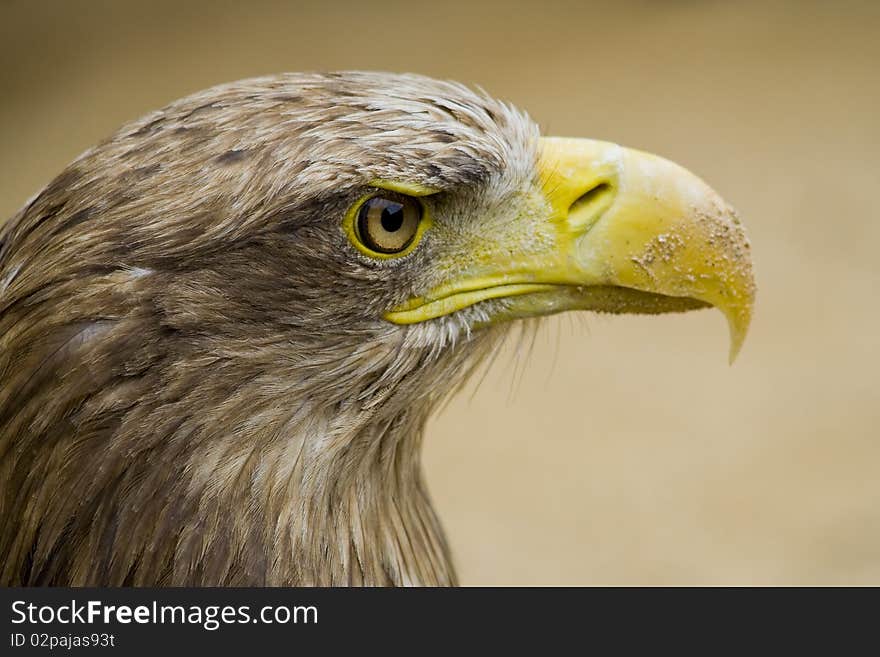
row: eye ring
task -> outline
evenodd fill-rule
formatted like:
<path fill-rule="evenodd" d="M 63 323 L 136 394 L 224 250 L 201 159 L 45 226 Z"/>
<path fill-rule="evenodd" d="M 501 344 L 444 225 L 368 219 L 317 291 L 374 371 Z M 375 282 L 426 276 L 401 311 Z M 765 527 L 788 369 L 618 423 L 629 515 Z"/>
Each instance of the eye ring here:
<path fill-rule="evenodd" d="M 388 190 L 380 189 L 361 199 L 348 211 L 345 223 L 345 227 L 351 241 L 362 253 L 375 258 L 385 259 L 402 257 L 410 252 L 417 246 L 422 234 L 430 222 L 424 205 L 421 200 L 415 197 Z"/>

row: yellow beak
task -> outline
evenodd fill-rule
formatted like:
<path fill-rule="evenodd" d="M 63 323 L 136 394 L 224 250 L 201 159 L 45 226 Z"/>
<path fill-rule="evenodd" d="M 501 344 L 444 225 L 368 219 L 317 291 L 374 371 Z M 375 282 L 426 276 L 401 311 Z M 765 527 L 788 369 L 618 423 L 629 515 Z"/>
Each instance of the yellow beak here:
<path fill-rule="evenodd" d="M 487 299 L 504 298 L 503 308 L 492 316 L 493 321 L 579 309 L 620 313 L 659 313 L 715 306 L 726 315 L 730 329 L 731 362 L 740 349 L 750 322 L 755 293 L 748 239 L 733 210 L 701 180 L 683 168 L 663 158 L 603 142 L 579 139 L 543 138 L 539 163 L 542 211 L 528 213 L 522 222 L 544 222 L 530 233 L 544 236 L 539 248 L 523 248 L 518 256 L 511 248 L 512 235 L 496 250 L 484 251 L 463 274 L 435 290 L 388 313 L 386 318 L 397 323 L 412 323 L 443 315 Z"/>

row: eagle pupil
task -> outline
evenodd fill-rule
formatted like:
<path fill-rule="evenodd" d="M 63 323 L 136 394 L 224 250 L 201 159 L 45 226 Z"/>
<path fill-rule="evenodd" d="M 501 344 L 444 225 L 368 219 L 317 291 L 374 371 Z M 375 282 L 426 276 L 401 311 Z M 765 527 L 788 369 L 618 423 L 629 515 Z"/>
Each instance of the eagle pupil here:
<path fill-rule="evenodd" d="M 398 231 L 402 226 L 404 219 L 403 204 L 395 203 L 385 207 L 382 211 L 380 221 L 383 228 L 386 232 L 392 233 Z"/>

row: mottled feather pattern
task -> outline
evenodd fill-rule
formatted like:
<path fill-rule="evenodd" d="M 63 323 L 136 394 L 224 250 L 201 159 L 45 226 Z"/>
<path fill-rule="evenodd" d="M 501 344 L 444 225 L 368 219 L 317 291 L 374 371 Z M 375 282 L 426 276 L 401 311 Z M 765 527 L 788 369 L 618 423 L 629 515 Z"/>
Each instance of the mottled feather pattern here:
<path fill-rule="evenodd" d="M 383 311 L 435 286 L 448 272 L 438 266 L 444 245 L 429 239 L 414 254 L 389 262 L 369 260 L 348 243 L 339 223 L 346 210 L 378 179 L 402 180 L 438 188 L 433 210 L 453 234 L 473 232 L 481 217 L 509 215 L 501 210 L 534 175 L 538 129 L 516 109 L 458 85 L 411 75 L 341 73 L 280 75 L 232 83 L 195 94 L 130 124 L 77 159 L 1 229 L 0 260 L 0 585 L 363 585 L 455 584 L 451 556 L 421 476 L 420 451 L 424 425 L 433 408 L 498 344 L 503 329 L 472 330 L 500 301 L 490 301 L 426 323 L 399 327 L 382 320 Z"/>

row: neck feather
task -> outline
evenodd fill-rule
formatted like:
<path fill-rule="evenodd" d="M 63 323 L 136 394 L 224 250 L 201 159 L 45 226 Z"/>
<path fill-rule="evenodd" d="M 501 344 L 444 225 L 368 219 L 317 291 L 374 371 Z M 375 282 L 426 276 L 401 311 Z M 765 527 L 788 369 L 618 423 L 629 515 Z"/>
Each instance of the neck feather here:
<path fill-rule="evenodd" d="M 217 526 L 217 535 L 247 537 L 248 544 L 239 546 L 236 552 L 252 555 L 242 562 L 265 564 L 252 574 L 264 585 L 452 585 L 457 583 L 446 540 L 425 488 L 420 460 L 423 414 L 405 414 L 390 420 L 338 416 L 317 418 L 314 411 L 308 413 L 308 421 L 297 426 L 281 441 L 267 442 L 258 455 L 244 449 L 234 457 L 241 469 L 218 484 L 216 470 L 201 488 L 199 507 L 203 510 L 252 508 L 253 516 L 237 527 Z M 206 541 L 217 540 L 209 534 L 193 535 L 195 546 L 183 545 L 183 553 L 211 560 Z M 235 578 L 237 565 L 223 555 L 224 564 L 193 563 L 192 573 L 224 571 Z"/>
<path fill-rule="evenodd" d="M 144 359 L 137 376 L 121 376 L 109 367 L 101 375 L 45 379 L 65 404 L 46 405 L 37 394 L 0 407 L 0 425 L 9 428 L 18 448 L 0 462 L 13 476 L 0 499 L 0 508 L 16 532 L 0 532 L 0 547 L 8 559 L 0 568 L 0 584 L 105 585 L 453 585 L 456 579 L 445 538 L 426 491 L 421 468 L 421 441 L 428 414 L 497 342 L 490 331 L 456 345 L 426 348 L 426 335 L 415 331 L 357 349 L 279 358 L 277 344 L 256 345 L 246 353 L 223 354 L 224 340 L 197 351 L 177 347 L 170 336 L 139 332 L 141 343 L 164 346 L 163 355 Z M 57 369 L 64 372 L 121 352 L 133 328 L 122 323 L 102 327 L 101 340 L 80 340 Z M 50 473 L 43 482 L 25 474 L 44 471 Z M 67 467 L 51 466 L 58 454 Z M 43 385 L 38 376 L 28 386 Z M 187 357 L 172 357 L 176 348 Z"/>

